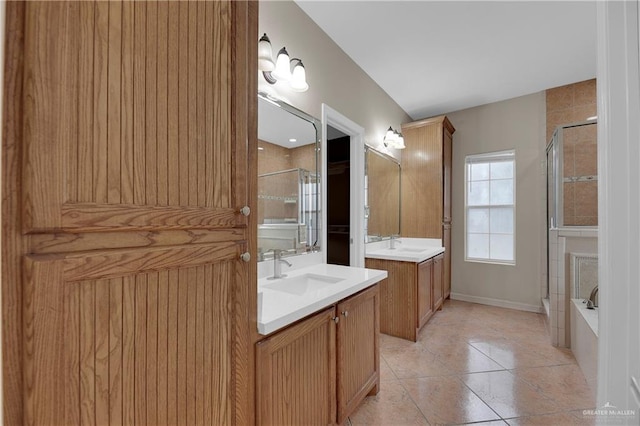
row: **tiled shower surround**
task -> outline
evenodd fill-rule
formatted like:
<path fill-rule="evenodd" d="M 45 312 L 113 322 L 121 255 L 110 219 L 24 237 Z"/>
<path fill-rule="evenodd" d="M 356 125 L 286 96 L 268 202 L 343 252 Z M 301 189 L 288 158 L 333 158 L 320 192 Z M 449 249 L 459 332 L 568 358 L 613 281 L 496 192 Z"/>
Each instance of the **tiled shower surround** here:
<path fill-rule="evenodd" d="M 563 129 L 563 206 L 564 226 L 597 226 L 597 124 Z M 597 115 L 596 79 L 594 79 L 547 90 L 546 95 L 547 143 L 551 140 L 554 130 L 561 125 L 583 122 Z"/>
<path fill-rule="evenodd" d="M 549 296 L 550 308 L 548 325 L 552 345 L 562 347 L 571 347 L 570 336 L 570 313 L 569 304 L 571 299 L 575 297 L 571 283 L 570 258 L 570 253 L 597 254 L 597 229 L 573 227 L 549 230 Z"/>

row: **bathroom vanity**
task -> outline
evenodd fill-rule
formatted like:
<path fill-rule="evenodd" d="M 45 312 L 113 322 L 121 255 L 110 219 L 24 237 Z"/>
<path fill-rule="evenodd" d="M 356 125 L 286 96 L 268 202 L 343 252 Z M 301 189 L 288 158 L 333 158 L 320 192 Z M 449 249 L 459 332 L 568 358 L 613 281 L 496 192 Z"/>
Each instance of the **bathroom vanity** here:
<path fill-rule="evenodd" d="M 261 94 L 259 98 L 258 195 L 257 217 L 258 257 L 257 334 L 255 341 L 256 424 L 263 425 L 342 424 L 368 394 L 377 394 L 379 385 L 380 281 L 387 277 L 386 271 L 327 264 L 322 262 L 322 249 L 326 249 L 326 230 L 321 227 L 320 176 L 318 172 L 318 143 L 322 126 L 318 120 L 277 99 Z"/>
<path fill-rule="evenodd" d="M 377 394 L 379 383 L 379 288 L 376 283 L 368 288 L 337 301 L 325 308 L 271 334 L 256 344 L 256 372 L 257 424 L 342 424 L 368 394 Z M 386 275 L 383 271 L 376 271 L 374 280 Z M 266 297 L 271 290 L 265 289 Z M 358 288 L 360 284 L 349 288 Z M 360 268 L 345 268 L 364 270 Z"/>
<path fill-rule="evenodd" d="M 380 291 L 381 303 L 380 309 L 381 333 L 390 335 L 413 341 L 417 341 L 418 332 L 429 320 L 436 310 L 441 309 L 444 298 L 444 270 L 443 266 L 445 248 L 440 246 L 440 240 L 424 239 L 403 239 L 401 246 L 393 248 L 368 248 L 365 261 L 366 267 L 384 270 L 388 271 L 388 277 L 380 283 Z"/>

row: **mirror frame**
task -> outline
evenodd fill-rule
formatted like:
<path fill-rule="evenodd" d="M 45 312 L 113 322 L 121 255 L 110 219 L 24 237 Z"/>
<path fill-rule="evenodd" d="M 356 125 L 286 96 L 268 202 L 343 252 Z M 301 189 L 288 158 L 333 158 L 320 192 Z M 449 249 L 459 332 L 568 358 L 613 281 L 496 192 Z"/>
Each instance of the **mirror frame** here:
<path fill-rule="evenodd" d="M 392 235 L 400 235 L 401 225 L 401 212 L 402 186 L 402 173 L 401 162 L 397 159 L 366 144 L 365 145 L 365 174 L 368 182 L 368 163 L 367 155 L 370 150 L 374 154 L 379 156 L 386 160 L 388 160 L 398 166 L 398 180 L 399 184 L 398 203 L 398 233 Z M 366 230 L 364 237 L 365 244 L 390 239 L 391 235 L 385 236 L 375 236 L 369 235 L 368 219 L 370 206 L 367 204 L 365 207 L 365 219 L 367 223 Z M 368 184 L 367 186 L 367 192 L 369 191 Z M 375 239 L 370 239 L 370 237 L 375 237 Z M 367 200 L 369 198 L 367 193 Z"/>
<path fill-rule="evenodd" d="M 316 152 L 315 161 L 316 173 L 320 178 L 317 183 L 318 189 L 316 196 L 316 206 L 322 206 L 322 192 L 320 163 L 321 159 L 322 123 L 320 120 L 297 108 L 264 92 L 258 92 L 258 98 L 270 103 L 297 117 L 307 121 L 314 126 L 316 133 Z M 316 213 L 317 237 L 315 241 L 308 251 L 310 253 L 317 252 L 322 250 L 324 224 L 322 221 L 323 214 L 321 210 Z M 297 252 L 294 254 L 283 254 L 283 257 L 295 256 L 305 254 L 305 252 Z M 271 259 L 261 258 L 258 255 L 258 262 Z"/>

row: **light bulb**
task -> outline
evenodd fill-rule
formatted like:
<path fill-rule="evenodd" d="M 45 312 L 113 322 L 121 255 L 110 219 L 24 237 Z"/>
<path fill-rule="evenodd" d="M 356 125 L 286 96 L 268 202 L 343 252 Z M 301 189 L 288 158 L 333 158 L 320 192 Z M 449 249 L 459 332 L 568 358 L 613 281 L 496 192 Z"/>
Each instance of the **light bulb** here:
<path fill-rule="evenodd" d="M 268 37 L 265 32 L 261 38 L 260 38 L 258 46 L 258 70 L 266 72 L 273 71 L 275 67 L 272 57 L 272 47 Z"/>
<path fill-rule="evenodd" d="M 292 90 L 299 92 L 303 92 L 308 90 L 309 86 L 306 81 L 306 72 L 302 61 L 298 60 L 293 70 L 292 77 L 290 83 Z"/>
<path fill-rule="evenodd" d="M 292 78 L 290 67 L 290 59 L 285 47 L 283 47 L 279 52 L 276 60 L 275 69 L 272 73 L 272 76 L 278 80 L 288 81 Z"/>

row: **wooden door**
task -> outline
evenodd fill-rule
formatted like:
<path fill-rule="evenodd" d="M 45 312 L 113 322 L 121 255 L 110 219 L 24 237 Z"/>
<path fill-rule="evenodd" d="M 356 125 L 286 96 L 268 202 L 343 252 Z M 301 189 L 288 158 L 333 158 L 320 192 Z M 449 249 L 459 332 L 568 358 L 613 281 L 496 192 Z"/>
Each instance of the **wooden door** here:
<path fill-rule="evenodd" d="M 417 315 L 418 321 L 415 327 L 419 329 L 426 324 L 434 312 L 434 296 L 432 291 L 433 289 L 433 259 L 429 259 L 417 265 L 416 271 L 417 277 Z"/>
<path fill-rule="evenodd" d="M 254 252 L 255 221 L 238 213 L 241 207 L 255 205 L 256 96 L 255 55 L 257 5 L 244 2 L 11 2 L 7 3 L 7 58 L 5 80 L 6 127 L 3 148 L 3 333 L 5 393 L 4 403 L 6 424 L 247 424 L 253 422 L 252 341 L 255 325 L 255 264 L 239 261 L 241 252 Z"/>
<path fill-rule="evenodd" d="M 338 304 L 337 309 L 339 320 L 337 331 L 337 388 L 338 424 L 343 424 L 347 417 L 354 412 L 362 401 L 369 393 L 378 394 L 379 374 L 379 285 L 375 285 Z"/>
<path fill-rule="evenodd" d="M 434 310 L 441 309 L 443 302 L 443 296 L 444 292 L 443 283 L 443 272 L 444 254 L 440 254 L 433 259 L 433 300 Z"/>
<path fill-rule="evenodd" d="M 335 307 L 331 307 L 275 334 L 257 343 L 256 348 L 256 372 L 257 425 L 320 425 L 324 426 L 335 423 L 336 415 L 336 342 Z"/>

